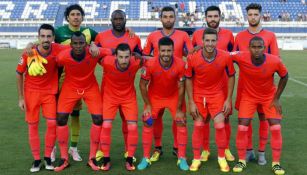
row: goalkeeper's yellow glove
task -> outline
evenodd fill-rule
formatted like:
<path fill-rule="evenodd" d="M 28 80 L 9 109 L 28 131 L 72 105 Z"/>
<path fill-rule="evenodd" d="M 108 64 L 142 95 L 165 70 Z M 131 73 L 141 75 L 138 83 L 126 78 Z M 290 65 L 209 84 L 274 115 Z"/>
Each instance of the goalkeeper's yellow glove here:
<path fill-rule="evenodd" d="M 35 49 L 31 50 L 33 51 L 33 56 L 29 57 L 28 56 L 27 62 L 28 68 L 28 72 L 30 76 L 36 76 L 45 74 L 47 72 L 44 66 L 43 65 L 43 64 L 47 64 L 48 62 L 47 60 L 39 55 Z"/>

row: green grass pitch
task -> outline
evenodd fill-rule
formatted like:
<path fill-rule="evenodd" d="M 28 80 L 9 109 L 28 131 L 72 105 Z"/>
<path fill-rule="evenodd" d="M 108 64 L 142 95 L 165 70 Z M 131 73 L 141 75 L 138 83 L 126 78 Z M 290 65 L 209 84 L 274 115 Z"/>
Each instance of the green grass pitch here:
<path fill-rule="evenodd" d="M 27 137 L 27 126 L 24 120 L 24 114 L 20 111 L 18 107 L 15 72 L 15 69 L 22 51 L 13 49 L 4 49 L 0 51 L 0 83 L 1 88 L 0 105 L 0 115 L 1 119 L 0 126 L 0 174 L 5 175 L 15 175 L 30 174 L 29 169 L 33 160 L 31 154 Z M 307 109 L 307 74 L 306 70 L 307 64 L 306 51 L 282 51 L 281 54 L 284 61 L 289 70 L 290 79 L 281 100 L 283 106 L 284 118 L 282 122 L 283 144 L 283 149 L 281 162 L 287 173 L 293 175 L 302 175 L 307 173 L 304 169 L 307 160 L 306 156 L 307 148 L 306 129 L 307 123 L 306 119 Z M 164 122 L 163 145 L 164 154 L 160 161 L 152 165 L 151 167 L 144 171 L 127 172 L 124 167 L 123 150 L 123 141 L 121 131 L 121 122 L 120 117 L 116 117 L 112 133 L 112 147 L 111 151 L 112 169 L 108 172 L 94 172 L 86 165 L 89 149 L 89 129 L 91 122 L 90 116 L 85 108 L 81 113 L 81 133 L 79 145 L 80 152 L 84 160 L 81 162 L 75 162 L 70 159 L 71 167 L 58 174 L 106 174 L 110 175 L 133 174 L 146 174 L 151 175 L 166 174 L 170 175 L 193 174 L 223 174 L 218 170 L 217 158 L 217 154 L 212 131 L 210 144 L 211 148 L 211 156 L 208 162 L 203 163 L 199 171 L 195 173 L 189 172 L 183 172 L 178 169 L 176 165 L 176 159 L 171 153 L 173 139 L 171 135 L 171 118 L 168 112 L 164 115 Z M 248 167 L 243 174 L 260 174 L 264 175 L 271 174 L 271 152 L 269 144 L 267 146 L 267 156 L 268 164 L 265 166 L 259 166 L 254 162 L 248 164 Z M 231 150 L 236 156 L 235 141 L 235 137 L 237 125 L 237 112 L 231 117 L 232 129 Z M 188 162 L 191 163 L 192 155 L 191 147 L 192 121 L 188 115 L 189 136 L 189 140 L 187 152 Z M 139 162 L 142 156 L 141 137 L 141 122 L 139 122 L 139 146 L 137 150 L 136 156 Z M 257 148 L 258 135 L 257 133 L 258 121 L 256 117 L 254 120 L 254 148 Z M 41 143 L 45 130 L 45 120 L 41 118 L 40 125 Z M 143 103 L 138 91 L 139 111 L 140 116 Z M 101 68 L 97 68 L 97 78 L 100 83 L 101 80 Z M 55 172 L 49 172 L 43 169 L 39 174 L 55 174 Z M 136 79 L 136 86 L 138 90 L 139 73 Z M 230 166 L 233 167 L 235 163 L 229 162 Z M 43 142 L 41 147 L 43 153 Z M 59 150 L 57 156 L 59 158 Z"/>

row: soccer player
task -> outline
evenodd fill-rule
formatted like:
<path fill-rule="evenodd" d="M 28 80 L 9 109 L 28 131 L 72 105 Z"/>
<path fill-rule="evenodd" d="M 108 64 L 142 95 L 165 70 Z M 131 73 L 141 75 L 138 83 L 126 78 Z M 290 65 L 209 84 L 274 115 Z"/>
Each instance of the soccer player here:
<path fill-rule="evenodd" d="M 175 14 L 175 10 L 171 7 L 166 6 L 162 8 L 160 16 L 160 20 L 163 26 L 162 30 L 158 30 L 151 33 L 147 38 L 143 51 L 143 55 L 151 55 L 155 57 L 158 57 L 159 48 L 158 43 L 161 38 L 166 36 L 172 39 L 174 43 L 174 48 L 173 52 L 175 57 L 181 58 L 185 55 L 190 51 L 192 51 L 193 47 L 189 37 L 187 33 L 183 31 L 177 30 L 174 27 L 176 17 Z M 164 111 L 160 110 L 154 125 L 154 128 L 155 150 L 151 158 L 151 161 L 155 161 L 159 160 L 160 155 L 162 155 L 162 141 L 163 125 L 162 118 Z M 174 139 L 173 154 L 177 156 L 177 147 L 176 124 L 173 120 L 172 128 Z"/>
<path fill-rule="evenodd" d="M 271 134 L 271 144 L 273 161 L 272 162 L 272 170 L 277 175 L 281 175 L 285 174 L 285 170 L 280 165 L 280 160 L 282 144 L 281 126 L 280 123 L 282 118 L 281 114 L 282 112 L 279 100 L 282 93 L 287 83 L 288 77 L 288 72 L 280 57 L 265 53 L 265 41 L 260 37 L 256 36 L 250 40 L 249 47 L 249 52 L 237 52 L 232 55 L 233 61 L 238 64 L 240 71 L 240 76 L 244 77 L 242 80 L 244 84 L 244 89 L 240 92 L 241 98 L 238 117 L 239 117 L 239 122 L 237 134 L 236 143 L 239 159 L 238 163 L 234 166 L 233 171 L 236 172 L 242 172 L 246 166 L 246 151 L 248 144 L 248 134 L 249 126 L 254 114 L 259 106 L 261 106 L 265 117 L 269 122 Z M 280 77 L 277 89 L 274 83 L 274 74 L 277 73 Z"/>
<path fill-rule="evenodd" d="M 61 155 L 61 159 L 58 167 L 55 167 L 54 171 L 61 171 L 69 166 L 68 159 L 68 143 L 69 132 L 67 123 L 69 115 L 72 111 L 74 106 L 79 100 L 83 99 L 87 105 L 89 111 L 92 117 L 93 123 L 90 130 L 90 151 L 88 164 L 92 169 L 96 171 L 100 169 L 95 159 L 95 155 L 99 145 L 102 120 L 102 104 L 98 84 L 95 75 L 94 76 L 95 67 L 100 58 L 107 55 L 112 55 L 112 50 L 99 48 L 100 52 L 97 58 L 90 55 L 86 42 L 86 38 L 84 34 L 80 32 L 76 32 L 72 34 L 71 40 L 71 44 L 72 49 L 65 50 L 58 55 L 57 62 L 59 65 L 64 67 L 66 73 L 61 92 L 58 100 L 57 109 L 57 137 Z"/>
<path fill-rule="evenodd" d="M 104 154 L 103 160 L 103 164 L 100 168 L 104 171 L 108 171 L 111 168 L 110 157 L 111 133 L 113 121 L 115 118 L 117 110 L 121 108 L 123 115 L 126 118 L 122 121 L 126 123 L 128 131 L 127 136 L 127 148 L 126 150 L 128 153 L 125 166 L 128 171 L 132 171 L 135 170 L 135 166 L 133 164 L 133 160 L 134 154 L 136 150 L 138 142 L 138 132 L 137 127 L 138 113 L 136 93 L 134 85 L 135 76 L 137 72 L 143 65 L 144 59 L 137 59 L 137 57 L 131 56 L 132 52 L 129 45 L 125 43 L 117 45 L 115 52 L 116 56 L 109 56 L 104 58 L 101 63 L 103 67 L 104 74 L 104 78 L 103 83 L 104 83 L 103 92 L 103 122 L 101 134 L 101 149 Z"/>
<path fill-rule="evenodd" d="M 143 154 L 143 158 L 138 167 L 139 170 L 144 170 L 151 164 L 150 157 L 153 135 L 153 124 L 156 120 L 160 111 L 168 108 L 176 125 L 176 134 L 178 142 L 178 159 L 177 164 L 181 170 L 188 170 L 189 168 L 186 159 L 187 131 L 185 111 L 184 94 L 184 80 L 185 64 L 181 57 L 177 57 L 173 54 L 175 42 L 169 37 L 164 37 L 159 40 L 159 56 L 151 59 L 147 61 L 142 73 L 140 83 L 140 89 L 145 105 L 143 115 L 143 122 L 144 124 L 142 134 Z"/>
<path fill-rule="evenodd" d="M 206 118 L 209 114 L 214 122 L 215 136 L 218 152 L 218 163 L 222 172 L 227 172 L 230 170 L 225 158 L 226 140 L 225 126 L 224 122 L 225 118 L 231 110 L 231 102 L 235 78 L 234 76 L 235 72 L 233 65 L 228 52 L 216 49 L 218 35 L 216 30 L 209 28 L 205 30 L 203 37 L 203 48 L 196 53 L 188 57 L 188 64 L 186 72 L 186 86 L 189 102 L 190 112 L 194 120 L 194 127 L 192 137 L 192 142 L 194 158 L 190 167 L 190 171 L 197 171 L 201 164 L 200 157 L 201 159 L 201 150 L 203 139 L 203 129 Z M 225 94 L 223 91 L 225 69 L 229 76 L 228 85 L 228 89 L 227 98 L 224 98 Z"/>
<path fill-rule="evenodd" d="M 263 52 L 279 56 L 279 52 L 276 38 L 274 33 L 262 28 L 261 23 L 261 16 L 262 8 L 260 4 L 251 3 L 246 8 L 247 13 L 247 17 L 249 25 L 248 29 L 242 31 L 238 33 L 235 39 L 234 51 L 249 51 L 249 43 L 252 38 L 256 36 L 262 37 L 264 41 L 265 51 Z M 265 165 L 267 161 L 265 157 L 265 147 L 268 139 L 269 125 L 265 118 L 264 113 L 260 105 L 257 110 L 260 123 L 259 124 L 259 136 L 258 159 L 258 165 Z M 252 137 L 252 123 L 249 127 L 248 142 L 247 152 L 247 156 L 246 161 L 250 161 L 255 159 L 255 154 L 253 150 Z M 238 76 L 240 77 L 238 83 L 237 94 L 235 106 L 236 109 L 239 110 L 241 96 L 241 92 L 244 87 L 242 82 L 245 80 L 242 80 L 243 76 Z"/>
<path fill-rule="evenodd" d="M 45 135 L 45 144 L 44 165 L 47 170 L 53 170 L 54 168 L 51 162 L 51 153 L 55 144 L 56 136 L 56 96 L 58 89 L 58 78 L 56 57 L 62 48 L 60 45 L 53 43 L 55 31 L 51 25 L 47 24 L 40 25 L 38 32 L 38 40 L 39 44 L 34 48 L 35 56 L 42 57 L 46 59 L 48 63 L 45 67 L 47 72 L 43 75 L 34 77 L 29 75 L 27 71 L 28 67 L 27 65 L 31 66 L 31 58 L 28 57 L 26 52 L 24 52 L 16 69 L 17 75 L 17 84 L 19 101 L 18 104 L 21 110 L 25 112 L 25 119 L 28 124 L 29 133 L 29 141 L 34 161 L 30 170 L 32 172 L 37 172 L 41 169 L 40 148 L 40 141 L 38 129 L 40 108 L 42 108 L 43 115 L 46 120 L 47 129 Z"/>
<path fill-rule="evenodd" d="M 89 44 L 93 41 L 94 41 L 97 34 L 97 32 L 87 27 L 82 27 L 81 25 L 85 15 L 84 11 L 81 6 L 77 4 L 74 4 L 67 7 L 64 13 L 65 18 L 68 23 L 68 25 L 66 25 L 59 27 L 55 30 L 55 42 L 60 44 L 69 45 L 71 42 L 71 37 L 75 32 L 79 31 L 83 33 L 85 35 L 86 39 L 86 43 Z M 78 152 L 77 145 L 79 140 L 80 128 L 80 122 L 79 118 L 80 114 L 80 110 L 82 109 L 82 103 L 80 99 L 75 105 L 71 114 L 71 133 L 70 142 L 69 153 L 72 157 L 74 161 L 82 161 L 82 159 Z M 61 73 L 60 71 L 59 87 L 61 91 L 61 89 L 65 76 L 65 71 L 64 69 Z"/>
<path fill-rule="evenodd" d="M 141 42 L 140 38 L 139 37 L 135 35 L 131 38 L 131 32 L 130 32 L 125 28 L 126 22 L 126 15 L 124 11 L 120 10 L 116 10 L 112 12 L 111 19 L 112 25 L 112 29 L 107 30 L 99 33 L 95 39 L 95 43 L 99 46 L 105 48 L 110 48 L 115 50 L 117 46 L 121 43 L 126 43 L 129 45 L 131 52 L 136 52 L 140 54 L 142 53 Z M 128 155 L 127 138 L 128 130 L 127 126 L 127 122 L 125 121 L 125 117 L 122 111 L 122 107 L 120 106 L 119 105 L 119 110 L 122 121 L 122 130 L 124 137 L 125 148 L 125 152 L 124 156 L 126 159 Z M 104 92 L 103 93 L 104 78 L 102 78 L 101 89 L 101 96 L 103 100 L 103 96 Z M 100 153 L 97 153 L 98 158 Z"/>
<path fill-rule="evenodd" d="M 230 52 L 233 50 L 234 41 L 234 37 L 231 31 L 227 29 L 220 27 L 219 28 L 220 21 L 221 11 L 219 7 L 215 6 L 209 6 L 205 11 L 205 19 L 208 27 L 216 30 L 218 34 L 218 38 L 216 48 L 219 49 Z M 210 153 L 209 141 L 210 139 L 210 117 L 209 115 L 206 119 L 204 126 L 204 141 L 203 150 L 201 156 L 201 161 L 207 161 L 209 157 Z M 226 138 L 227 144 L 226 142 L 225 156 L 228 161 L 234 161 L 235 159 L 231 152 L 230 153 L 229 145 L 231 133 L 231 128 L 229 120 L 230 115 L 232 114 L 232 109 L 229 114 L 225 117 L 225 126 Z M 192 43 L 195 47 L 202 48 L 203 46 L 203 34 L 205 30 L 206 29 L 199 29 L 193 33 L 192 39 Z M 225 96 L 225 98 L 227 98 L 228 86 L 228 79 L 227 72 L 225 71 L 223 87 Z"/>

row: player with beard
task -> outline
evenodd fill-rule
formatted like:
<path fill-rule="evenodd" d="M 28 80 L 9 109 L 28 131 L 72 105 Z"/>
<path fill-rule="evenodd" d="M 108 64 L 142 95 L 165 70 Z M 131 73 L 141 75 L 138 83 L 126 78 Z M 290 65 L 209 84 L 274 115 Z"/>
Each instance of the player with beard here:
<path fill-rule="evenodd" d="M 160 20 L 163 26 L 162 30 L 158 30 L 151 33 L 147 38 L 143 51 L 143 55 L 151 55 L 158 58 L 159 48 L 158 43 L 160 39 L 164 37 L 168 37 L 172 39 L 174 43 L 174 56 L 179 58 L 183 58 L 183 56 L 189 54 L 187 53 L 193 49 L 193 47 L 189 37 L 187 33 L 183 31 L 177 30 L 174 27 L 176 17 L 175 14 L 175 10 L 171 7 L 167 6 L 162 8 L 160 16 Z M 154 130 L 155 150 L 150 160 L 153 162 L 158 161 L 163 152 L 162 151 L 162 144 L 163 122 L 162 117 L 165 109 L 161 109 L 158 113 L 157 118 L 154 124 Z M 178 146 L 177 147 L 176 124 L 173 120 L 172 129 L 174 139 L 173 150 L 173 154 L 177 156 Z"/>
<path fill-rule="evenodd" d="M 127 31 L 125 27 L 126 23 L 126 15 L 124 11 L 120 10 L 116 10 L 112 12 L 111 19 L 112 25 L 112 29 L 107 30 L 99 33 L 96 38 L 95 41 L 96 44 L 101 47 L 106 48 L 114 49 L 115 50 L 118 45 L 122 43 L 126 43 L 129 45 L 131 52 L 135 52 L 141 54 L 142 54 L 141 41 L 139 37 L 135 35 L 131 38 L 131 32 Z M 127 137 L 128 133 L 127 122 L 123 113 L 122 110 L 121 106 L 119 106 L 119 111 L 122 121 L 122 131 L 124 138 L 125 149 L 124 150 L 124 157 L 127 158 L 128 156 Z M 103 98 L 104 90 L 103 92 L 104 86 L 104 76 L 102 76 L 101 91 L 101 96 L 103 100 Z M 97 160 L 99 160 L 103 157 L 103 153 L 99 150 L 96 155 Z M 135 157 L 133 161 L 136 161 Z"/>
<path fill-rule="evenodd" d="M 249 43 L 252 38 L 256 36 L 260 37 L 264 40 L 264 44 L 265 48 L 264 52 L 277 56 L 279 56 L 279 52 L 277 44 L 277 40 L 275 34 L 272 32 L 262 28 L 261 23 L 261 16 L 262 8 L 260 4 L 251 3 L 246 8 L 247 13 L 247 17 L 249 25 L 248 29 L 242 31 L 238 33 L 235 39 L 234 51 L 249 51 Z M 260 123 L 259 126 L 259 135 L 258 158 L 258 165 L 265 165 L 267 161 L 265 157 L 265 149 L 268 139 L 269 125 L 264 114 L 263 110 L 260 105 L 257 110 Z M 255 154 L 253 149 L 252 136 L 252 124 L 250 124 L 248 131 L 248 144 L 246 158 L 247 162 L 255 159 Z M 238 76 L 241 77 L 238 82 L 237 93 L 235 107 L 238 111 L 239 109 L 241 97 L 241 91 L 244 89 L 242 76 Z"/>
<path fill-rule="evenodd" d="M 194 127 L 192 137 L 192 142 L 194 158 L 190 167 L 190 171 L 197 171 L 201 164 L 200 157 L 201 159 L 201 150 L 203 139 L 203 131 L 204 123 L 207 117 L 211 116 L 214 122 L 215 133 L 215 137 L 218 153 L 218 162 L 221 172 L 229 172 L 230 169 L 225 158 L 226 140 L 225 124 L 224 123 L 225 118 L 231 110 L 231 102 L 235 79 L 235 72 L 232 61 L 229 56 L 229 53 L 222 50 L 216 49 L 217 39 L 218 41 L 218 35 L 216 30 L 209 28 L 205 30 L 203 37 L 203 49 L 202 49 L 188 57 L 188 65 L 185 74 L 187 78 L 186 83 L 187 94 L 189 98 L 189 104 L 191 116 L 193 117 L 194 123 Z M 226 71 L 229 78 L 228 85 L 228 91 L 226 97 L 223 89 L 225 72 Z"/>
<path fill-rule="evenodd" d="M 231 31 L 227 29 L 220 27 L 219 28 L 221 12 L 219 7 L 215 6 L 209 6 L 205 11 L 206 20 L 208 28 L 214 29 L 216 30 L 218 34 L 218 38 L 216 48 L 219 49 L 230 52 L 233 50 L 234 41 L 234 37 Z M 210 116 L 205 118 L 207 119 L 206 120 L 204 126 L 204 139 L 203 143 L 204 143 L 201 157 L 201 161 L 207 161 L 209 157 L 210 153 L 209 140 L 210 142 Z M 229 120 L 230 115 L 232 114 L 232 109 L 229 114 L 225 116 L 225 128 L 227 139 L 227 147 L 225 150 L 225 156 L 228 161 L 234 161 L 235 159 L 230 150 L 229 147 L 231 132 L 231 128 Z M 203 44 L 203 37 L 202 39 L 203 34 L 206 29 L 199 29 L 193 33 L 192 40 L 192 44 L 199 49 L 200 48 L 202 48 Z M 226 97 L 227 97 L 228 87 L 228 79 L 227 72 L 225 72 L 223 84 L 223 88 L 225 96 Z"/>

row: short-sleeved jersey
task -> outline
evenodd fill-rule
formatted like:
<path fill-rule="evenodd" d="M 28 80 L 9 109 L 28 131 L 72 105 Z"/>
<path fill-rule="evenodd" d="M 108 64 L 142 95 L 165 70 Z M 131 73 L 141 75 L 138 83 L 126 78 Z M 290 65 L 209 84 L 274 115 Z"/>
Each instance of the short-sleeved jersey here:
<path fill-rule="evenodd" d="M 222 50 L 231 52 L 233 50 L 234 42 L 234 37 L 232 31 L 229 30 L 224 28 L 219 28 L 217 45 L 216 48 Z M 193 33 L 192 39 L 192 43 L 194 47 L 197 46 L 203 46 L 203 34 L 205 30 L 206 29 L 199 29 Z"/>
<path fill-rule="evenodd" d="M 118 101 L 119 100 L 130 100 L 136 97 L 136 93 L 134 84 L 135 76 L 137 72 L 141 65 L 140 66 L 140 61 L 138 58 L 136 61 L 135 57 L 131 57 L 130 60 L 129 65 L 126 70 L 122 70 L 118 67 L 118 63 L 116 57 L 114 56 L 108 56 L 104 58 L 103 59 L 101 63 L 103 67 L 104 74 L 103 72 L 104 79 L 103 81 L 104 85 L 103 89 L 104 93 L 104 99 L 106 95 L 107 96 L 112 98 L 109 98 L 110 99 Z"/>
<path fill-rule="evenodd" d="M 66 45 L 70 44 L 71 40 L 71 37 L 74 32 L 77 32 L 71 30 L 68 25 L 63 25 L 65 26 L 58 27 L 55 31 L 55 42 L 58 43 L 65 45 Z M 94 42 L 97 34 L 97 32 L 90 28 L 86 27 L 80 27 L 80 31 L 85 35 L 87 44 L 90 44 L 92 40 Z"/>
<path fill-rule="evenodd" d="M 116 49 L 117 46 L 121 43 L 126 43 L 129 45 L 132 52 L 142 53 L 141 42 L 140 37 L 135 35 L 132 39 L 129 35 L 129 32 L 127 31 L 121 36 L 118 37 L 114 35 L 113 31 L 114 30 L 110 29 L 99 33 L 96 37 L 95 42 L 95 44 L 101 47 L 106 48 Z"/>
<path fill-rule="evenodd" d="M 278 48 L 277 41 L 275 34 L 273 32 L 263 29 L 258 33 L 253 34 L 247 29 L 240 32 L 236 35 L 234 47 L 234 51 L 249 51 L 249 43 L 252 38 L 256 36 L 261 37 L 264 41 L 265 49 L 265 53 L 268 53 L 274 55 L 279 56 L 279 52 Z"/>
<path fill-rule="evenodd" d="M 168 37 L 169 37 L 173 40 L 174 44 L 174 56 L 180 58 L 182 58 L 189 50 L 193 49 L 193 46 L 189 37 L 187 33 L 183 31 L 178 30 L 174 30 Z M 154 57 L 158 57 L 159 51 L 158 43 L 161 38 L 167 36 L 167 35 L 164 34 L 162 30 L 159 30 L 152 32 L 147 38 L 143 51 L 143 54 L 146 55 L 153 55 Z"/>
<path fill-rule="evenodd" d="M 82 90 L 89 88 L 96 83 L 97 83 L 94 73 L 97 62 L 100 61 L 101 57 L 107 56 L 108 55 L 112 55 L 112 50 L 110 49 L 100 48 L 100 55 L 96 57 L 92 57 L 90 53 L 89 52 L 89 47 L 87 47 L 85 57 L 80 61 L 73 59 L 72 53 L 72 49 L 70 49 L 63 51 L 58 55 L 57 62 L 59 66 L 63 66 L 65 70 L 65 78 L 63 84 L 63 86 L 69 86 L 75 89 Z"/>
<path fill-rule="evenodd" d="M 37 47 L 36 48 L 37 53 L 48 61 L 48 64 L 44 64 L 44 66 L 47 72 L 44 75 L 40 76 L 32 76 L 28 75 L 27 66 L 27 59 L 28 57 L 26 53 L 23 53 L 20 59 L 20 61 L 16 69 L 16 72 L 20 74 L 25 74 L 25 78 L 24 87 L 25 90 L 33 91 L 46 92 L 52 94 L 56 94 L 58 90 L 58 70 L 56 61 L 56 57 L 65 47 L 55 43 L 51 43 L 51 50 L 49 54 L 48 55 L 44 55 L 40 53 Z"/>
<path fill-rule="evenodd" d="M 216 49 L 216 54 L 213 60 L 211 61 L 206 60 L 203 54 L 203 50 L 200 50 L 192 55 L 188 56 L 188 63 L 185 75 L 188 78 L 192 78 L 193 86 L 193 94 L 198 95 L 213 96 L 217 94 L 223 93 L 224 79 L 225 69 L 229 77 L 235 75 L 235 70 L 231 59 L 228 52 Z"/>
<path fill-rule="evenodd" d="M 265 61 L 260 65 L 253 65 L 251 58 L 251 54 L 248 52 L 232 52 L 231 56 L 234 62 L 238 64 L 240 71 L 240 76 L 243 76 L 242 83 L 244 84 L 244 88 L 242 92 L 242 96 L 245 95 L 256 100 L 260 100 L 263 101 L 268 100 L 272 100 L 273 97 L 276 91 L 276 87 L 274 84 L 274 75 L 277 71 L 280 77 L 285 77 L 288 73 L 287 69 L 280 58 L 276 56 L 269 54 L 265 54 Z"/>
<path fill-rule="evenodd" d="M 141 78 L 145 80 L 150 81 L 149 83 L 148 90 L 148 96 L 151 98 L 165 100 L 171 97 L 178 95 L 178 88 L 179 90 L 178 82 L 186 80 L 184 75 L 185 71 L 185 64 L 183 60 L 181 58 L 173 57 L 172 62 L 169 68 L 166 69 L 161 65 L 159 57 L 155 57 L 146 61 L 146 63 L 142 70 Z"/>

